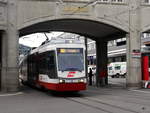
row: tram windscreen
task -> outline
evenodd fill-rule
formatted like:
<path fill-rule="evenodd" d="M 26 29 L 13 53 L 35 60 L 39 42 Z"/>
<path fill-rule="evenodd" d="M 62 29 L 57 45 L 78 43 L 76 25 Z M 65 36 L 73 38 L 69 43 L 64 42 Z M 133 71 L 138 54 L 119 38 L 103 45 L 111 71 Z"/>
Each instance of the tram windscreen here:
<path fill-rule="evenodd" d="M 84 69 L 84 62 L 83 49 L 81 48 L 72 48 L 74 49 L 70 48 L 72 49 L 68 48 L 62 48 L 64 49 L 60 48 L 62 49 L 57 49 L 58 53 L 58 70 L 61 71 L 83 71 Z"/>

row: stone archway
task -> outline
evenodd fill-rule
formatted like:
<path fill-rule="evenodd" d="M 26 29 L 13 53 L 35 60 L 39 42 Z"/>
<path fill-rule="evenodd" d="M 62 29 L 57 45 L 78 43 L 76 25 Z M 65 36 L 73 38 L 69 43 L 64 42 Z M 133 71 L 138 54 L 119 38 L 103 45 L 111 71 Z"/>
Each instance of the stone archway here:
<path fill-rule="evenodd" d="M 97 87 L 100 81 L 100 85 L 107 85 L 107 41 L 119 38 L 124 37 L 126 33 L 127 32 L 115 26 L 101 22 L 88 19 L 77 19 L 73 18 L 75 19 L 58 19 L 46 21 L 40 22 L 23 28 L 19 30 L 19 35 L 22 36 L 34 33 L 41 32 L 58 31 L 62 31 L 74 33 L 82 35 L 86 37 L 88 37 L 96 41 L 97 45 L 97 58 L 99 57 L 99 59 L 97 59 L 97 66 L 96 67 L 98 71 L 96 72 L 97 80 Z M 105 73 L 105 77 L 104 77 L 103 77 L 102 73 Z M 101 84 L 101 82 L 104 82 L 104 84 Z M 101 80 L 102 78 L 104 80 Z M 99 78 L 100 80 L 98 80 Z"/>

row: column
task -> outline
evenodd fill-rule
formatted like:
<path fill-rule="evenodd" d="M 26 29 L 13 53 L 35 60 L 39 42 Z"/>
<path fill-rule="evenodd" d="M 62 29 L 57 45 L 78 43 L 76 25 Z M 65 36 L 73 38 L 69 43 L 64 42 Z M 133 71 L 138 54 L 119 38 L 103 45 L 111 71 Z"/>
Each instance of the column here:
<path fill-rule="evenodd" d="M 7 91 L 5 92 L 14 91 L 18 91 L 19 83 L 18 62 L 18 58 L 19 54 L 18 49 L 19 45 L 18 38 L 19 40 L 17 29 L 17 0 L 9 0 L 7 6 L 7 17 L 8 21 L 7 26 L 7 31 L 3 33 L 3 51 L 2 49 L 3 56 L 2 63 L 3 61 L 2 68 L 2 91 Z"/>
<path fill-rule="evenodd" d="M 1 74 L 1 91 L 6 91 L 6 74 L 7 60 L 7 39 L 6 32 L 2 32 L 1 39 L 2 37 L 2 46 L 1 44 L 2 50 L 2 64 L 1 67 L 2 65 L 1 69 L 2 67 Z"/>
<path fill-rule="evenodd" d="M 97 88 L 99 86 L 104 86 L 108 84 L 108 80 L 107 76 L 108 78 L 107 69 L 107 59 L 108 61 L 107 56 L 107 43 L 108 42 L 104 41 L 100 40 L 102 41 L 96 41 L 96 65 L 97 69 L 95 70 L 97 70 L 96 75 L 96 84 Z"/>
<path fill-rule="evenodd" d="M 141 88 L 141 82 L 142 84 L 141 77 L 142 77 L 141 72 L 141 38 L 140 27 L 141 29 L 140 21 L 141 23 L 140 16 L 140 0 L 131 0 L 129 4 L 130 9 L 129 16 L 129 27 L 130 31 L 128 35 L 127 33 L 127 79 L 126 77 L 127 81 L 127 88 L 135 89 L 137 88 Z"/>
<path fill-rule="evenodd" d="M 86 77 L 88 77 L 88 67 L 87 54 L 88 54 L 87 51 L 88 47 L 87 49 L 87 37 L 84 38 L 85 48 L 85 69 Z"/>
<path fill-rule="evenodd" d="M 2 66 L 2 37 L 1 39 L 2 35 L 1 37 L 1 31 L 0 33 L 0 91 L 1 89 L 1 78 Z"/>

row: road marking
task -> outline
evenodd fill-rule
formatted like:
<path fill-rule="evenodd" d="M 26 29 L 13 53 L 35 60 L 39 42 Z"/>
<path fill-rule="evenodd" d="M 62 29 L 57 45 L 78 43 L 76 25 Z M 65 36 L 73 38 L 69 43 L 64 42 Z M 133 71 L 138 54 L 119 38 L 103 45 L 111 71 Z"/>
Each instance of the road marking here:
<path fill-rule="evenodd" d="M 116 83 L 112 81 L 109 81 L 107 82 L 111 84 L 114 85 L 112 84 L 117 85 L 123 85 L 123 83 L 119 83 L 119 82 Z"/>
<path fill-rule="evenodd" d="M 9 96 L 14 96 L 23 94 L 23 92 L 17 92 L 19 93 L 7 94 L 1 94 L 0 97 Z"/>
<path fill-rule="evenodd" d="M 150 93 L 150 91 L 146 91 L 138 90 L 129 90 L 131 91 L 144 93 Z"/>

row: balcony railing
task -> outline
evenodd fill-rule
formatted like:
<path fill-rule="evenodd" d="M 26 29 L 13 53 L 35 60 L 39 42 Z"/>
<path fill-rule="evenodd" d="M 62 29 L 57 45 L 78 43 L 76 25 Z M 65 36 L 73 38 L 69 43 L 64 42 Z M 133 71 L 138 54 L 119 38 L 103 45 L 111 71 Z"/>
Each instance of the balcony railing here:
<path fill-rule="evenodd" d="M 125 3 L 125 0 L 111 0 L 112 3 Z"/>
<path fill-rule="evenodd" d="M 115 4 L 120 3 L 118 4 L 123 3 L 127 3 L 128 0 L 96 0 L 98 1 L 94 0 L 62 0 L 60 1 L 67 2 L 94 2 L 94 1 L 98 3 L 117 3 Z"/>

